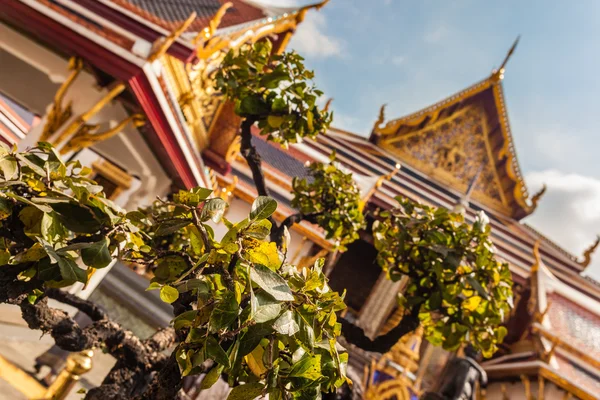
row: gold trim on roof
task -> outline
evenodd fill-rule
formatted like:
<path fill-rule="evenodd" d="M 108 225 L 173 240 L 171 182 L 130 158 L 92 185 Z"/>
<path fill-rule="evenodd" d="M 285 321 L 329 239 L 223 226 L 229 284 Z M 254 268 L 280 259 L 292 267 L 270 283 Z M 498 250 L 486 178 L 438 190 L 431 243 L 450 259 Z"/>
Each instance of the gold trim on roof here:
<path fill-rule="evenodd" d="M 249 24 L 244 24 L 238 29 L 231 27 L 226 28 L 219 32 L 218 28 L 224 14 L 232 3 L 224 3 L 219 10 L 211 20 L 208 27 L 201 31 L 192 41 L 196 48 L 196 59 L 194 63 L 186 63 L 167 54 L 162 59 L 166 74 L 184 116 L 200 151 L 208 146 L 215 120 L 222 103 L 222 98 L 215 90 L 214 76 L 227 52 L 231 49 L 236 49 L 247 43 L 253 43 L 272 35 L 286 34 L 281 46 L 275 51 L 282 51 L 291 34 L 303 20 L 307 11 L 313 8 L 318 10 L 328 2 L 324 1 L 319 3 L 303 7 L 293 12 L 271 17 L 266 17 Z"/>
<path fill-rule="evenodd" d="M 398 130 L 404 126 L 416 127 L 426 121 L 430 124 L 444 121 L 447 117 L 441 118 L 442 112 L 449 107 L 461 103 L 486 90 L 491 89 L 498 115 L 499 122 L 504 143 L 497 157 L 492 160 L 495 164 L 505 160 L 505 171 L 507 175 L 515 184 L 512 195 L 517 205 L 522 211 L 512 210 L 517 214 L 525 213 L 527 215 L 534 211 L 536 205 L 529 205 L 529 196 L 523 176 L 520 169 L 513 141 L 507 114 L 501 81 L 503 78 L 506 64 L 517 46 L 519 39 L 518 37 L 505 57 L 499 69 L 493 71 L 489 77 L 447 98 L 428 107 L 398 119 L 391 120 L 384 124 L 382 118 L 382 111 L 373 129 L 373 136 L 377 143 L 387 137 L 397 135 Z M 502 185 L 502 192 L 506 193 L 506 187 Z"/>
<path fill-rule="evenodd" d="M 402 160 L 443 183 L 453 187 L 460 192 L 466 192 L 477 170 L 483 169 L 481 176 L 477 179 L 473 198 L 504 214 L 510 214 L 512 210 L 496 166 L 496 158 L 489 141 L 488 118 L 485 109 L 479 105 L 473 104 L 459 109 L 449 115 L 441 115 L 438 109 L 434 111 L 425 127 L 413 131 L 380 138 L 378 145 L 399 156 Z M 422 117 L 417 117 L 416 126 L 420 127 Z"/>
<path fill-rule="evenodd" d="M 591 258 L 593 254 L 599 246 L 600 244 L 600 235 L 599 235 L 591 246 L 584 251 L 583 257 L 583 261 L 579 262 L 579 264 L 585 268 L 589 266 L 591 262 Z"/>

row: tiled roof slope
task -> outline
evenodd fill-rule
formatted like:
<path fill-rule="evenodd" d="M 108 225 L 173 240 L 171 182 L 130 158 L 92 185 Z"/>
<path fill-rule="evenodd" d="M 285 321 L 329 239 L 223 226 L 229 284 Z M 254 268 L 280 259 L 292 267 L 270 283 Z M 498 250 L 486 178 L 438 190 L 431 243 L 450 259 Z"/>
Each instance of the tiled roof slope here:
<path fill-rule="evenodd" d="M 176 28 L 189 17 L 192 12 L 196 12 L 197 18 L 187 31 L 198 32 L 208 25 L 209 21 L 226 0 L 111 0 L 111 1 L 149 21 L 170 31 Z M 222 20 L 219 26 L 222 28 L 237 25 L 261 18 L 265 16 L 263 10 L 239 0 L 231 0 L 233 7 L 228 10 Z"/>
<path fill-rule="evenodd" d="M 403 166 L 390 183 L 386 181 L 370 200 L 383 208 L 395 205 L 394 197 L 398 195 L 405 196 L 437 206 L 452 209 L 463 194 L 445 186 L 405 164 L 398 158 L 370 143 L 365 139 L 351 135 L 332 129 L 328 135 L 320 136 L 317 141 L 306 141 L 311 147 L 325 155 L 335 149 L 339 160 L 353 171 L 367 175 L 383 175 L 389 173 L 397 162 Z M 579 273 L 584 269 L 577 262 L 575 257 L 536 231 L 513 219 L 499 215 L 475 202 L 471 202 L 468 212 L 468 218 L 472 218 L 477 210 L 484 210 L 490 216 L 492 228 L 492 239 L 500 256 L 516 268 L 525 280 L 528 275 L 528 271 L 534 263 L 533 246 L 537 240 L 541 241 L 540 250 L 545 263 L 560 280 L 596 298 L 600 298 L 600 286 L 594 282 L 583 278 Z"/>

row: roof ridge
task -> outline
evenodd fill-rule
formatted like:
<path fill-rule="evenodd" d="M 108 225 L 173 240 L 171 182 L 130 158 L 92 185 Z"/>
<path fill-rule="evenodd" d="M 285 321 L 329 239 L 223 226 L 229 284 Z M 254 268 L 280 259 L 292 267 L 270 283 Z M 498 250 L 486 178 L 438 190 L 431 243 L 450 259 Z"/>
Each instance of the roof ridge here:
<path fill-rule="evenodd" d="M 523 222 L 519 224 L 537 235 L 547 243 L 553 247 L 561 253 L 566 256 L 573 261 L 577 262 L 577 256 L 570 252 L 565 249 L 556 243 L 556 242 L 549 238 L 538 230 L 527 223 Z"/>

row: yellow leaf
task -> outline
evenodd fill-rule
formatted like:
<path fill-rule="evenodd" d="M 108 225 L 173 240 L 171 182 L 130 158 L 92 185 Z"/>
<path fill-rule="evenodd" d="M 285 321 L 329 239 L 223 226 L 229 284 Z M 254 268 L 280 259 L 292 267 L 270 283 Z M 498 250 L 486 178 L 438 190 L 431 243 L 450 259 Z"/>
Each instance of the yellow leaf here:
<path fill-rule="evenodd" d="M 281 262 L 277 248 L 275 242 L 262 242 L 257 246 L 247 251 L 248 257 L 252 263 L 265 265 L 265 266 L 274 271 L 280 268 Z"/>
<path fill-rule="evenodd" d="M 284 118 L 280 116 L 269 115 L 267 119 L 269 125 L 274 128 L 279 128 L 283 122 L 284 120 Z"/>
<path fill-rule="evenodd" d="M 245 358 L 246 362 L 248 366 L 252 372 L 256 377 L 261 377 L 267 370 L 262 360 L 263 360 L 264 351 L 263 347 L 259 345 L 249 354 Z"/>
<path fill-rule="evenodd" d="M 34 190 L 40 192 L 45 190 L 47 188 L 46 187 L 43 182 L 33 179 L 29 179 L 27 182 L 28 186 L 29 186 Z"/>
<path fill-rule="evenodd" d="M 474 296 L 464 300 L 462 303 L 462 307 L 467 310 L 472 311 L 476 309 L 478 307 L 481 302 L 482 298 L 479 296 Z"/>

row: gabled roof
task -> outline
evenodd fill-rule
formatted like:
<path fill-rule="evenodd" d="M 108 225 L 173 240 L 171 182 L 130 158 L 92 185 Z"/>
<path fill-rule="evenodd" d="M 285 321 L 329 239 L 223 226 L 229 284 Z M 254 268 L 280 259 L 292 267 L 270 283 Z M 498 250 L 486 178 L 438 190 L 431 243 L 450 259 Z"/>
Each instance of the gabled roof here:
<path fill-rule="evenodd" d="M 491 76 L 431 106 L 404 117 L 383 123 L 383 111 L 373 131 L 370 141 L 397 155 L 406 163 L 464 194 L 472 181 L 474 184 L 473 198 L 505 215 L 519 219 L 531 213 L 535 206 L 529 203 L 529 195 L 517 159 L 507 115 L 501 81 L 503 69 L 491 74 Z"/>
<path fill-rule="evenodd" d="M 226 3 L 226 0 L 108 0 L 151 22 L 171 32 L 178 27 L 189 17 L 192 12 L 196 12 L 197 16 L 196 20 L 190 25 L 187 31 L 198 32 L 208 25 L 209 22 L 222 5 Z M 242 24 L 254 20 L 265 17 L 266 15 L 263 9 L 247 3 L 242 0 L 231 0 L 234 6 L 227 10 L 221 21 L 220 26 L 225 27 Z"/>

